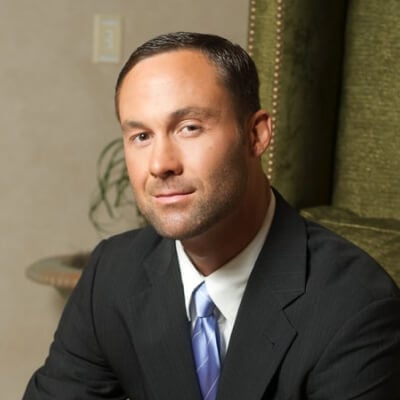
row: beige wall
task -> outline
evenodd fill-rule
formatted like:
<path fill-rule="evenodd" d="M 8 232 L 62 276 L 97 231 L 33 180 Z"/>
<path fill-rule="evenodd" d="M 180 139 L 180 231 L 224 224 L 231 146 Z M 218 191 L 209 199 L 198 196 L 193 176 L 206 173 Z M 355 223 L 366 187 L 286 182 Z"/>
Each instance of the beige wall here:
<path fill-rule="evenodd" d="M 1 193 L 0 228 L 2 232 L 0 244 L 0 377 L 1 397 L 5 399 L 20 399 L 30 374 L 43 362 L 63 305 L 62 298 L 54 289 L 30 281 L 24 276 L 27 265 L 44 256 L 75 252 L 92 248 L 99 238 L 87 219 L 88 202 L 95 185 L 95 163 L 100 150 L 105 144 L 119 133 L 113 116 L 112 91 L 119 65 L 91 63 L 93 18 L 94 13 L 116 13 L 124 16 L 124 58 L 141 42 L 159 33 L 178 30 L 192 30 L 222 34 L 244 46 L 246 41 L 248 2 L 244 0 L 138 0 L 134 1 L 122 0 L 42 0 L 38 2 L 2 0 L 0 19 L 0 105 L 0 187 Z"/>

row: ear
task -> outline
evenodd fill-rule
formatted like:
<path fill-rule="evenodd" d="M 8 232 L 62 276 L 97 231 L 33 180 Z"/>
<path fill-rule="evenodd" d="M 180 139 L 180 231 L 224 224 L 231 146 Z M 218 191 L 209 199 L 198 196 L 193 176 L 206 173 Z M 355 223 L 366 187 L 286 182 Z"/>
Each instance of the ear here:
<path fill-rule="evenodd" d="M 272 128 L 271 119 L 269 115 L 265 110 L 261 109 L 252 115 L 250 119 L 249 132 L 249 144 L 251 153 L 255 157 L 261 157 L 262 155 L 268 147 L 270 143 L 272 135 Z"/>

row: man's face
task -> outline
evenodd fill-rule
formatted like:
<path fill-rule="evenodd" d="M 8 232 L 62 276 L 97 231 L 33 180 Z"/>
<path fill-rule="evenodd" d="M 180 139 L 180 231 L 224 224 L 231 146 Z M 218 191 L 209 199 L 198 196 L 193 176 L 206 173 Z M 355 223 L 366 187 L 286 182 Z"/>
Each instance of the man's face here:
<path fill-rule="evenodd" d="M 127 169 L 138 207 L 146 218 L 161 235 L 177 239 L 189 239 L 206 232 L 245 205 L 244 199 L 247 188 L 249 150 L 245 140 L 240 135 L 234 108 L 228 92 L 221 84 L 215 68 L 201 52 L 189 50 L 181 50 L 160 54 L 141 61 L 128 73 L 122 85 L 119 98 L 119 115 L 122 127 Z"/>

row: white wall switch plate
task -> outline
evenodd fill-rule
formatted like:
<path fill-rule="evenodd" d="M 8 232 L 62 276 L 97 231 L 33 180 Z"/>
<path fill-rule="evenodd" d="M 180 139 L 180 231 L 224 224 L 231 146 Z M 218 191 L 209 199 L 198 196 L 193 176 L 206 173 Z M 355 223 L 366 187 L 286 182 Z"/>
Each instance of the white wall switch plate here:
<path fill-rule="evenodd" d="M 94 17 L 94 29 L 93 52 L 93 61 L 96 63 L 116 63 L 120 62 L 121 56 L 122 32 L 122 18 L 118 15 L 106 15 L 96 14 Z"/>

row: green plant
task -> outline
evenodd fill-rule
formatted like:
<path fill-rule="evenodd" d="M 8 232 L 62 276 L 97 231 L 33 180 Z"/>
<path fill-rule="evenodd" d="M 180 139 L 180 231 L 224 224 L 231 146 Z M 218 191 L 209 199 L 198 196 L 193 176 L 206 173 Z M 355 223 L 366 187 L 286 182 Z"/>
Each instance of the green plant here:
<path fill-rule="evenodd" d="M 129 210 L 133 210 L 140 226 L 144 225 L 144 221 L 143 217 L 136 206 L 130 185 L 125 163 L 123 146 L 123 142 L 121 138 L 116 138 L 106 145 L 100 154 L 97 163 L 97 190 L 95 195 L 90 204 L 89 213 L 89 217 L 96 230 L 106 232 L 105 225 L 106 225 L 102 219 L 105 214 L 108 219 L 114 220 L 119 216 L 119 211 L 124 207 L 128 206 Z"/>

